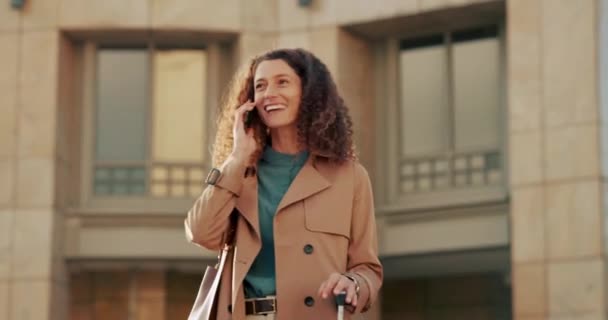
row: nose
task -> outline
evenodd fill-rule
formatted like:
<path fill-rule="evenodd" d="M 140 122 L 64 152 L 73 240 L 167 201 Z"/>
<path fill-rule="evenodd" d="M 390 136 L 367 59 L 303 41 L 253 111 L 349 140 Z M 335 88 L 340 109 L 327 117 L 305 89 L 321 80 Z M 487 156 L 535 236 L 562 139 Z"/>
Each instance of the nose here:
<path fill-rule="evenodd" d="M 265 98 L 273 97 L 276 96 L 276 90 L 275 86 L 272 85 L 268 85 L 264 91 L 263 96 Z"/>

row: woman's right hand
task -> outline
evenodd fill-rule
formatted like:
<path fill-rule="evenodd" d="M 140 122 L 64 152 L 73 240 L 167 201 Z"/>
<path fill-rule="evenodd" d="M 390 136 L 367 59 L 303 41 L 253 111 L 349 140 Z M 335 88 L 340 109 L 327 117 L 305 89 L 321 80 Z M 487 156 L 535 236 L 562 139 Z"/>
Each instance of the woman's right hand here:
<path fill-rule="evenodd" d="M 254 138 L 254 130 L 251 128 L 246 128 L 244 123 L 246 114 L 254 109 L 257 104 L 253 101 L 249 100 L 236 109 L 233 130 L 233 135 L 234 139 L 233 144 L 232 156 L 240 162 L 248 164 L 257 147 L 257 144 Z"/>

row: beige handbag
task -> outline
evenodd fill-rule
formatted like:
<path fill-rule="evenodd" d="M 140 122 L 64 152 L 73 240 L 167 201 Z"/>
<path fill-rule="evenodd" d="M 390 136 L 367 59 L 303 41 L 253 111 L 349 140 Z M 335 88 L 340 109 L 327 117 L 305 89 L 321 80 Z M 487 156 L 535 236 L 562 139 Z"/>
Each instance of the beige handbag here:
<path fill-rule="evenodd" d="M 232 213 L 230 220 L 230 228 L 222 249 L 219 254 L 218 259 L 218 263 L 213 267 L 207 266 L 196 298 L 192 309 L 188 317 L 188 320 L 212 320 L 216 319 L 216 310 L 217 298 L 220 281 L 226 261 L 228 255 L 233 246 L 234 238 L 236 227 L 236 221 L 237 213 Z"/>

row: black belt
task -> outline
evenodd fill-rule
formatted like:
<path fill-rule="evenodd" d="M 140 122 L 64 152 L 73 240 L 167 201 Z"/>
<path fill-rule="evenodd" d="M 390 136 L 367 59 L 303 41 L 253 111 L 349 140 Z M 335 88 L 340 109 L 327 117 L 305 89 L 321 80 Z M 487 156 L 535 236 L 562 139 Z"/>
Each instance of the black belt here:
<path fill-rule="evenodd" d="M 246 315 L 250 315 L 267 314 L 276 312 L 276 298 L 255 298 L 257 299 L 245 300 L 245 311 Z"/>

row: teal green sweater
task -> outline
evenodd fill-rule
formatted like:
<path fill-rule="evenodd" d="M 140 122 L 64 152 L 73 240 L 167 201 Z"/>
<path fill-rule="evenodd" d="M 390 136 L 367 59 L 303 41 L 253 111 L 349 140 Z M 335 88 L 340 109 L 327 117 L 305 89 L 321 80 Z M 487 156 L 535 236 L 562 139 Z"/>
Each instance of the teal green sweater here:
<path fill-rule="evenodd" d="M 262 241 L 262 247 L 245 278 L 244 285 L 246 298 L 267 296 L 276 294 L 274 241 L 273 236 L 273 223 L 277 207 L 294 179 L 308 158 L 308 152 L 302 152 L 296 155 L 282 154 L 266 146 L 257 167 L 258 189 L 258 206 L 260 229 Z"/>

